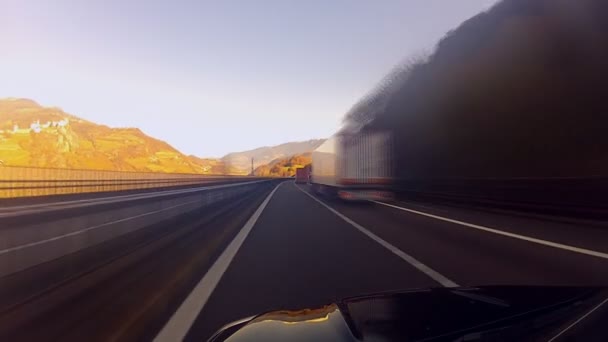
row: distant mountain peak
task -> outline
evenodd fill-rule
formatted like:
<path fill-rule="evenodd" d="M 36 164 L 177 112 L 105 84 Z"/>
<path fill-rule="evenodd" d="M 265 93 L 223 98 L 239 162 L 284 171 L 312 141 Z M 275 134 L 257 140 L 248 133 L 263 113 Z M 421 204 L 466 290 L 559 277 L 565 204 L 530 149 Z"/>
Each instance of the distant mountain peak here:
<path fill-rule="evenodd" d="M 251 171 L 251 159 L 253 159 L 254 168 L 271 163 L 274 160 L 312 152 L 326 140 L 324 139 L 309 139 L 311 140 L 288 142 L 273 146 L 265 146 L 250 150 L 230 153 L 224 156 L 222 160 L 233 168 L 247 174 Z"/>
<path fill-rule="evenodd" d="M 40 106 L 38 103 L 33 100 L 25 98 L 13 97 L 6 97 L 8 98 L 0 99 L 0 101 L 15 102 L 21 102 L 25 104 L 35 105 L 36 106 Z"/>

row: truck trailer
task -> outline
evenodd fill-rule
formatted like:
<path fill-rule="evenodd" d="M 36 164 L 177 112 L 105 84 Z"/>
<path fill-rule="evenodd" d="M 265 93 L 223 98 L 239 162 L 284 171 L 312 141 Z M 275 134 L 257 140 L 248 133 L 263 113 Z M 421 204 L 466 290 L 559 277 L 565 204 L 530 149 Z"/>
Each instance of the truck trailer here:
<path fill-rule="evenodd" d="M 318 193 L 333 196 L 337 196 L 345 200 L 389 200 L 393 197 L 391 187 L 393 176 L 393 160 L 392 140 L 390 134 L 385 132 L 374 132 L 362 133 L 338 133 L 326 141 L 312 153 L 312 166 L 310 180 L 313 190 Z"/>
<path fill-rule="evenodd" d="M 306 165 L 305 167 L 299 168 L 296 169 L 295 179 L 295 183 L 308 183 L 309 179 L 310 171 L 311 168 L 310 165 Z"/>

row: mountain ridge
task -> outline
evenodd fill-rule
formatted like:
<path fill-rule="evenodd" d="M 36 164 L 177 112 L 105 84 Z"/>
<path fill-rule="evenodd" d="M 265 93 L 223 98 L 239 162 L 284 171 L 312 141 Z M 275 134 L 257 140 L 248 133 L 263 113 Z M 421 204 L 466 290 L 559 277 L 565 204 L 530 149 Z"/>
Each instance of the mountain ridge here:
<path fill-rule="evenodd" d="M 0 99 L 0 160 L 3 165 L 107 170 L 205 174 L 218 172 L 218 167 L 212 163 L 185 155 L 166 142 L 147 135 L 137 127 L 114 128 L 101 124 L 97 124 L 66 112 L 60 108 L 43 106 L 32 100 L 20 98 Z"/>
<path fill-rule="evenodd" d="M 323 143 L 327 139 L 308 139 L 310 140 L 291 142 L 285 143 L 273 146 L 265 146 L 250 150 L 230 153 L 221 158 L 223 161 L 235 168 L 250 171 L 251 167 L 251 158 L 253 158 L 254 169 L 261 166 L 266 165 L 277 159 L 288 158 L 293 156 L 311 152 Z"/>
<path fill-rule="evenodd" d="M 51 106 L 43 106 L 34 100 L 22 98 L 0 98 L 0 165 L 84 169 L 178 173 L 211 174 L 228 174 L 245 175 L 251 173 L 251 158 L 254 157 L 254 166 L 266 165 L 273 160 L 311 151 L 325 139 L 312 139 L 304 141 L 282 143 L 274 146 L 264 146 L 244 151 L 227 153 L 223 158 L 208 158 L 184 154 L 165 141 L 149 136 L 137 127 L 121 127 L 115 128 L 95 123 L 66 112 L 59 107 Z"/>

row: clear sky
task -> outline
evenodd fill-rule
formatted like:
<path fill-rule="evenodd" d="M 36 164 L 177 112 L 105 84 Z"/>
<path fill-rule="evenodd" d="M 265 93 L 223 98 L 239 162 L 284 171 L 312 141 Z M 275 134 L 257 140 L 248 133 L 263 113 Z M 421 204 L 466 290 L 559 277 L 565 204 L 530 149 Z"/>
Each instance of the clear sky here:
<path fill-rule="evenodd" d="M 218 157 L 230 152 L 293 141 L 327 137 L 337 130 L 346 111 L 394 66 L 410 56 L 431 51 L 438 39 L 463 21 L 492 5 L 496 0 L 349 0 L 268 1 L 264 0 L 179 1 L 0 0 L 0 97 L 23 97 L 32 99 L 46 106 L 56 106 L 85 119 L 114 127 L 138 127 L 148 134 L 166 141 L 187 154 Z"/>

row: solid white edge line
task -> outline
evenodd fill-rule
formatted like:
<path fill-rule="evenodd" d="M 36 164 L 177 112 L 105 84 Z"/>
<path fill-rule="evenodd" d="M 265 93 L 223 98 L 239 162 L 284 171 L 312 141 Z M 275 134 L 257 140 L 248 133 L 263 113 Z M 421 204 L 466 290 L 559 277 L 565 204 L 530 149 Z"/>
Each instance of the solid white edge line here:
<path fill-rule="evenodd" d="M 372 202 L 389 207 L 424 216 L 447 222 L 456 224 L 479 230 L 513 238 L 525 241 L 560 249 L 569 251 L 601 258 L 608 259 L 608 254 L 578 247 L 558 243 L 508 232 L 497 229 L 486 227 L 457 220 L 444 217 L 423 212 L 390 204 L 378 201 L 372 201 Z"/>
<path fill-rule="evenodd" d="M 183 340 L 210 297 L 250 232 L 277 189 L 285 182 L 280 182 L 265 199 L 218 258 L 207 272 L 176 311 L 166 323 L 162 329 L 154 339 L 155 342 L 174 341 L 179 341 Z"/>
<path fill-rule="evenodd" d="M 295 187 L 308 196 L 354 227 L 358 230 L 408 263 L 440 284 L 445 287 L 459 287 L 459 285 L 421 262 L 373 233 L 364 227 L 353 221 L 344 215 L 329 206 L 304 190 L 297 186 Z"/>
<path fill-rule="evenodd" d="M 40 245 L 72 236 L 78 235 L 89 231 L 107 226 L 118 223 L 123 222 L 142 217 L 154 214 L 172 209 L 194 203 L 200 202 L 200 200 L 194 200 L 196 201 L 191 201 L 172 206 L 158 210 L 144 213 L 129 217 L 89 227 L 76 231 L 52 237 L 47 239 L 25 244 L 4 249 L 0 251 L 0 255 L 19 250 L 35 246 Z"/>
<path fill-rule="evenodd" d="M 608 298 L 606 298 L 600 303 L 578 319 L 567 327 L 565 328 L 556 335 L 546 342 L 551 342 L 555 340 L 565 333 L 569 330 L 587 317 L 606 303 L 608 302 Z"/>

